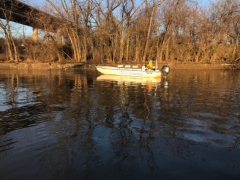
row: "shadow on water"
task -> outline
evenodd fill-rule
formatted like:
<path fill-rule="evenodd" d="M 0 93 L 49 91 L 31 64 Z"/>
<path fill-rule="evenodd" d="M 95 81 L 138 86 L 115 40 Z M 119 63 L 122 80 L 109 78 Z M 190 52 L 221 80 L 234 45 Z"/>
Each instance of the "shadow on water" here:
<path fill-rule="evenodd" d="M 68 71 L 23 72 L 13 71 L 0 71 L 0 179 L 12 179 L 132 179 L 240 179 L 240 174 L 240 103 L 240 76 L 239 72 L 219 71 L 209 71 L 173 70 L 166 78 L 147 78 L 101 75 L 94 71 L 86 70 Z"/>

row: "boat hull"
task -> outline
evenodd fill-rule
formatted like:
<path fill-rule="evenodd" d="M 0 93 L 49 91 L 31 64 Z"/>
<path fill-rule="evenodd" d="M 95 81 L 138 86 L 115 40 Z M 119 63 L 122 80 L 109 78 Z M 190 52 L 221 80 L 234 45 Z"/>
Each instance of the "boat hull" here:
<path fill-rule="evenodd" d="M 161 82 L 161 78 L 159 77 L 152 78 L 136 76 L 130 76 L 122 75 L 122 76 L 107 74 L 101 74 L 101 75 L 97 77 L 97 81 L 116 81 L 121 83 L 125 82 L 123 83 L 139 83 L 143 84 L 152 83 L 157 83 Z"/>
<path fill-rule="evenodd" d="M 133 76 L 150 77 L 160 77 L 161 75 L 161 71 L 157 70 L 148 70 L 144 71 L 141 69 L 124 68 L 113 67 L 109 66 L 96 66 L 96 68 L 100 73 L 105 74 L 118 75 Z"/>

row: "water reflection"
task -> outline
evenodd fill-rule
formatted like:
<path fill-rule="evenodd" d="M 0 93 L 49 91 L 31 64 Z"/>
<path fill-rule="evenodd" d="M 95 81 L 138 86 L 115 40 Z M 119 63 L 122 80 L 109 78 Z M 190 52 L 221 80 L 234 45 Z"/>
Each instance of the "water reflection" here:
<path fill-rule="evenodd" d="M 112 147 L 115 151 L 115 159 L 117 166 L 118 171 L 121 172 L 129 168 L 129 174 L 131 171 L 135 171 L 133 165 L 141 167 L 141 162 L 146 160 L 146 164 L 150 172 L 155 171 L 159 168 L 155 161 L 154 154 L 152 148 L 150 144 L 153 138 L 152 133 L 154 126 L 153 121 L 150 121 L 151 117 L 151 108 L 152 104 L 156 104 L 156 106 L 160 107 L 160 102 L 157 102 L 158 90 L 160 86 L 162 78 L 146 78 L 138 77 L 122 76 L 106 75 L 102 75 L 97 77 L 97 81 L 104 82 L 104 85 L 109 84 L 107 83 L 113 84 L 114 88 L 118 89 L 118 98 L 114 98 L 118 101 L 117 103 L 120 108 L 119 112 L 113 109 L 111 110 L 113 117 L 110 115 L 107 116 L 112 118 L 114 123 L 113 125 L 114 129 L 111 133 L 113 137 L 112 143 Z M 131 176 L 136 176 L 136 173 Z"/>
<path fill-rule="evenodd" d="M 114 76 L 99 75 L 96 71 L 80 71 L 56 71 L 36 72 L 0 71 L 0 179 L 121 179 L 168 179 L 210 179 L 219 178 L 236 179 L 240 177 L 240 161 L 239 157 L 240 151 L 240 108 L 239 104 L 240 82 L 240 74 L 226 71 L 172 71 L 167 78 L 147 79 L 136 77 Z"/>

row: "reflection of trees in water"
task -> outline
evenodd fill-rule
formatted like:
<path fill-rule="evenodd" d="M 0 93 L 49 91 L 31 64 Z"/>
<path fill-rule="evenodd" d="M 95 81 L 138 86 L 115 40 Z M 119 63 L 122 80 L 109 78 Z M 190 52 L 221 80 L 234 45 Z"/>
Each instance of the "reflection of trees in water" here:
<path fill-rule="evenodd" d="M 67 108 L 63 115 L 63 122 L 58 125 L 60 125 L 59 129 L 62 129 L 63 136 L 60 140 L 62 145 L 64 144 L 66 152 L 66 157 L 69 162 L 68 167 L 80 163 L 78 168 L 80 168 L 79 171 L 83 171 L 83 169 L 91 169 L 99 165 L 99 158 L 97 154 L 97 150 L 96 143 L 94 139 L 94 134 L 96 126 L 96 120 L 94 116 L 95 114 L 93 106 L 96 100 L 91 95 L 91 91 L 88 89 L 91 88 L 93 84 L 93 80 L 88 80 L 86 75 L 81 77 L 78 73 L 74 78 L 72 87 L 69 92 L 69 97 L 65 95 L 64 103 L 69 98 L 69 106 L 72 108 Z"/>
<path fill-rule="evenodd" d="M 77 75 L 70 74 L 66 74 L 59 72 L 54 73 L 49 71 L 43 72 L 21 73 L 14 71 L 12 73 L 6 74 L 1 75 L 3 80 L 6 85 L 4 88 L 5 93 L 7 96 L 4 100 L 4 104 L 8 107 L 6 110 L 1 112 L 3 118 L 11 124 L 11 121 L 16 123 L 18 119 L 27 123 L 31 123 L 31 116 L 37 113 L 36 115 L 42 112 L 50 112 L 56 110 L 63 110 L 61 108 L 67 99 L 71 98 L 72 92 L 77 93 L 80 92 L 76 90 L 80 82 L 84 87 L 84 79 L 80 79 L 81 76 Z M 9 113 L 9 117 L 5 115 Z"/>
<path fill-rule="evenodd" d="M 221 72 L 217 71 L 189 71 L 191 70 L 186 71 L 180 70 L 182 71 L 177 71 L 171 79 L 175 84 L 169 87 L 171 93 L 168 100 L 171 104 L 167 106 L 174 108 L 179 109 L 182 115 L 188 115 L 192 112 L 197 111 L 212 112 L 221 115 L 225 115 L 225 113 L 231 114 L 232 112 L 228 110 L 229 105 L 233 102 L 239 103 L 239 96 L 235 93 L 230 93 L 229 88 L 233 88 L 233 91 L 236 91 L 237 87 L 238 83 L 237 82 L 239 78 L 236 74 L 232 74 L 228 72 L 222 71 Z M 215 105 L 218 104 L 218 106 Z"/>
<path fill-rule="evenodd" d="M 229 139 L 236 139 L 237 134 L 236 121 L 240 112 L 239 105 L 240 100 L 238 95 L 239 93 L 239 73 L 231 73 L 227 71 L 206 71 L 202 70 L 196 71 L 187 70 L 189 71 L 179 70 L 169 81 L 175 82 L 168 87 L 170 94 L 165 92 L 162 88 L 161 95 L 162 106 L 161 110 L 163 116 L 159 120 L 170 127 L 175 128 L 173 130 L 178 137 L 194 140 L 194 137 L 208 143 L 215 143 L 219 145 L 230 145 Z M 233 126 L 230 130 L 229 126 Z M 219 134 L 217 136 L 213 134 Z"/>
<path fill-rule="evenodd" d="M 86 76 L 82 76 L 78 74 L 58 72 L 50 72 L 48 71 L 39 73 L 35 72 L 26 74 L 22 74 L 17 72 L 13 72 L 9 74 L 1 74 L 2 80 L 6 83 L 5 90 L 6 92 L 10 92 L 8 102 L 9 106 L 7 110 L 0 112 L 0 118 L 2 119 L 0 123 L 1 131 L 0 133 L 6 134 L 6 133 L 17 129 L 26 128 L 31 126 L 40 124 L 44 121 L 58 121 L 61 123 L 56 123 L 57 126 L 45 126 L 49 135 L 54 136 L 59 130 L 62 135 L 59 139 L 59 144 L 64 144 L 59 150 L 49 147 L 51 150 L 41 154 L 40 163 L 46 164 L 46 161 L 54 166 L 57 161 L 56 155 L 62 156 L 67 158 L 75 156 L 70 155 L 74 147 L 73 142 L 78 135 L 79 131 L 83 126 L 81 121 L 79 121 L 79 114 L 74 109 L 74 113 L 69 107 L 72 103 L 76 104 L 82 100 L 77 97 L 81 96 L 84 97 L 86 103 L 88 97 L 86 89 L 87 83 Z M 91 121 L 86 121 L 90 129 L 85 132 L 90 133 L 92 128 Z M 85 143 L 81 144 L 83 145 L 88 143 L 90 139 L 86 139 Z M 89 148 L 85 151 L 89 153 L 89 149 L 95 149 L 93 148 Z M 32 136 L 36 135 L 34 131 Z M 3 144 L 2 148 L 7 144 Z M 90 137 L 90 134 L 85 136 Z M 74 108 L 77 108 L 77 104 Z M 88 117 L 87 113 L 85 117 Z"/>
<path fill-rule="evenodd" d="M 2 102 L 6 108 L 0 112 L 0 116 L 2 120 L 0 124 L 2 133 L 6 133 L 18 129 L 28 127 L 32 124 L 36 124 L 38 121 L 37 115 L 41 110 L 45 108 L 45 103 L 40 102 L 39 97 L 43 94 L 39 90 L 39 86 L 32 86 L 28 87 L 28 82 L 30 81 L 35 84 L 34 80 L 34 76 L 21 75 L 14 71 L 11 73 L 2 75 L 2 81 L 5 85 L 1 91 L 4 91 L 6 95 L 2 101 Z"/>
<path fill-rule="evenodd" d="M 49 142 L 47 149 L 41 152 L 39 159 L 42 168 L 49 168 L 56 172 L 56 177 L 67 176 L 72 168 L 79 168 L 79 172 L 90 170 L 105 165 L 104 159 L 108 154 L 104 156 L 103 153 L 110 152 L 112 159 L 111 163 L 117 166 L 119 174 L 123 176 L 140 167 L 147 167 L 153 173 L 160 169 L 165 160 L 173 156 L 184 159 L 195 157 L 194 152 L 199 148 L 207 148 L 208 143 L 199 143 L 188 139 L 185 135 L 193 135 L 197 132 L 202 133 L 205 128 L 220 134 L 228 133 L 235 137 L 234 141 L 228 141 L 228 147 L 234 150 L 239 148 L 238 127 L 239 107 L 239 79 L 235 75 L 233 79 L 222 73 L 222 77 L 231 79 L 221 84 L 217 77 L 209 76 L 195 73 L 187 75 L 179 75 L 187 78 L 179 78 L 177 75 L 168 79 L 168 86 L 162 82 L 152 86 L 150 91 L 147 86 L 140 84 L 120 84 L 115 81 L 94 83 L 94 78 L 90 79 L 85 75 L 72 73 L 49 73 L 48 75 L 18 76 L 18 80 L 3 80 L 8 82 L 6 88 L 18 87 L 18 91 L 11 89 L 11 102 L 16 103 L 7 111 L 1 112 L 0 117 L 7 117 L 5 122 L 14 122 L 13 128 L 25 128 L 31 121 L 35 124 L 41 123 L 38 118 L 43 112 L 45 121 L 56 121 L 46 127 L 48 135 L 54 137 L 56 142 Z M 18 96 L 24 86 L 27 97 L 27 106 L 20 107 L 18 103 Z M 219 103 L 214 113 L 207 108 L 214 107 L 214 101 Z M 228 86 L 232 88 L 233 93 L 228 95 Z M 5 126 L 6 132 L 12 131 L 9 127 Z M 216 144 L 221 145 L 219 141 L 212 139 Z M 203 134 L 202 136 L 210 137 L 211 134 Z M 206 163 L 212 159 L 204 158 Z M 19 84 L 10 86 L 10 82 Z M 222 105 L 224 97 L 226 104 Z M 15 115 L 8 117 L 8 113 Z M 205 157 L 198 156 L 198 160 Z M 220 84 L 222 89 L 217 89 Z M 232 127 L 227 129 L 227 124 Z M 226 107 L 232 105 L 232 109 Z M 200 130 L 196 130 L 199 124 Z M 226 110 L 221 107 L 223 105 Z"/>
<path fill-rule="evenodd" d="M 154 96 L 155 92 L 150 92 L 157 89 L 146 90 L 147 86 L 142 86 L 141 84 L 135 85 L 130 84 L 110 82 L 111 83 L 107 85 L 104 82 L 104 86 L 112 85 L 113 90 L 111 96 L 114 96 L 114 101 L 113 99 L 109 101 L 105 97 L 100 97 L 102 101 L 106 101 L 107 109 L 107 118 L 108 122 L 111 118 L 112 126 L 112 132 L 111 143 L 115 153 L 114 163 L 115 161 L 120 174 L 124 176 L 123 172 L 126 172 L 126 169 L 130 168 L 129 171 L 135 167 L 133 166 L 141 166 L 144 160 L 147 164 L 151 171 L 157 170 L 157 164 L 154 158 L 154 153 L 150 144 L 153 139 L 152 134 L 151 134 L 154 128 L 154 122 L 150 120 L 151 123 L 150 128 L 146 126 L 146 122 L 150 117 L 151 111 L 151 107 L 154 102 L 150 101 L 154 99 L 149 98 L 150 94 Z M 142 121 L 141 129 L 136 135 L 136 130 L 132 123 L 134 121 L 134 117 L 132 117 L 135 113 L 139 113 L 139 106 L 145 115 L 146 119 Z"/>

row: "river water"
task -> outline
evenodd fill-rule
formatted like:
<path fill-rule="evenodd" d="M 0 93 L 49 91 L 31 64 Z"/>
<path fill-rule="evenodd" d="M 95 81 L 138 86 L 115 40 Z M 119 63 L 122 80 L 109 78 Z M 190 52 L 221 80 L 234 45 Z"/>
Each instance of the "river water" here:
<path fill-rule="evenodd" d="M 10 71 L 0 70 L 0 180 L 25 179 L 43 180 L 108 179 L 210 179 L 240 179 L 240 72 L 236 71 L 211 70 L 172 70 L 166 78 L 148 79 L 101 75 L 93 70 L 45 71 L 41 72 L 35 71 Z"/>

